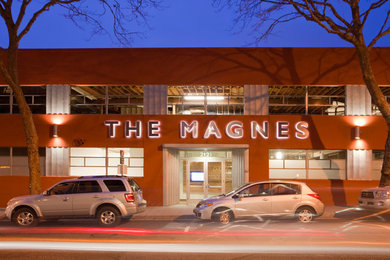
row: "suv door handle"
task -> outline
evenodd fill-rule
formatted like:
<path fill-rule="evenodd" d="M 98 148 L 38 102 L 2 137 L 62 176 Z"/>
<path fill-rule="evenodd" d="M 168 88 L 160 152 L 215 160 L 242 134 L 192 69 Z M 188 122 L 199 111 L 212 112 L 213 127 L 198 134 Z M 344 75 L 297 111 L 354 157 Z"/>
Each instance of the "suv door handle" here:
<path fill-rule="evenodd" d="M 68 201 L 69 199 L 69 197 L 65 197 L 64 196 L 63 201 Z"/>
<path fill-rule="evenodd" d="M 92 197 L 94 198 L 101 198 L 97 195 L 96 195 L 94 196 Z"/>

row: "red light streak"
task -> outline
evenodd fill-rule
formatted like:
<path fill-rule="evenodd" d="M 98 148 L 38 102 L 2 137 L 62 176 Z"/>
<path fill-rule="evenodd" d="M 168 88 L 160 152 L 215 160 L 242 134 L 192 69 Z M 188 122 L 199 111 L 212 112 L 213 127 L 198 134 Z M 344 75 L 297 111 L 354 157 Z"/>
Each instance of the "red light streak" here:
<path fill-rule="evenodd" d="M 191 231 L 161 230 L 144 229 L 124 228 L 110 228 L 88 227 L 37 227 L 35 228 L 6 228 L 0 229 L 0 233 L 15 234 L 27 233 L 30 234 L 70 234 L 74 233 L 81 234 L 104 234 L 127 235 L 145 236 L 162 235 L 183 235 L 208 236 L 212 235 L 226 237 L 231 237 L 235 236 L 242 237 L 254 237 L 258 236 L 260 237 L 265 236 L 269 237 L 292 236 L 299 235 L 321 237 L 340 237 L 345 235 L 337 233 L 332 233 L 326 230 L 321 231 L 303 230 L 295 231 L 297 230 L 287 230 L 279 229 L 256 231 L 231 231 L 227 232 L 209 231 Z"/>

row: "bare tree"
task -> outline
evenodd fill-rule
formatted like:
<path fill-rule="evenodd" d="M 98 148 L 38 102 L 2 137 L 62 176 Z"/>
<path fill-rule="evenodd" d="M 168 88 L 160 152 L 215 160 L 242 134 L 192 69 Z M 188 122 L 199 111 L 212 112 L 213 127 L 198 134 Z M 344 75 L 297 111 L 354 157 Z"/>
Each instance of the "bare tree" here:
<path fill-rule="evenodd" d="M 22 90 L 20 86 L 18 74 L 18 53 L 20 41 L 28 33 L 37 20 L 42 15 L 55 7 L 63 8 L 66 12 L 65 17 L 72 20 L 78 26 L 84 23 L 93 26 L 91 33 L 108 32 L 112 30 L 112 34 L 120 43 L 125 45 L 129 43 L 134 32 L 131 31 L 130 26 L 133 21 L 137 21 L 146 22 L 147 11 L 160 6 L 159 0 L 49 0 L 43 1 L 21 0 L 17 1 L 9 0 L 0 0 L 0 15 L 6 26 L 8 33 L 9 44 L 7 49 L 1 49 L 0 67 L 1 73 L 5 80 L 12 90 L 20 111 L 24 126 L 26 140 L 27 144 L 29 172 L 30 177 L 29 186 L 31 194 L 36 194 L 41 192 L 40 178 L 39 143 L 38 137 L 31 111 L 27 103 Z M 108 29 L 103 23 L 101 19 L 108 16 L 111 18 L 112 25 Z"/>
<path fill-rule="evenodd" d="M 390 33 L 390 3 L 386 0 L 367 1 L 351 0 L 341 0 L 337 1 L 321 0 L 216 0 L 213 2 L 222 7 L 227 6 L 236 10 L 236 22 L 244 26 L 253 26 L 254 32 L 259 34 L 257 40 L 261 40 L 271 34 L 276 26 L 299 18 L 303 18 L 318 25 L 327 31 L 328 33 L 333 34 L 350 43 L 355 47 L 360 63 L 363 78 L 368 90 L 372 97 L 374 103 L 378 108 L 382 114 L 388 126 L 388 136 L 386 141 L 384 158 L 381 173 L 380 186 L 390 185 L 390 107 L 377 83 L 376 78 L 373 72 L 370 57 L 370 51 L 375 44 L 383 37 Z M 373 36 L 369 39 L 367 32 L 363 30 L 371 17 L 378 16 L 377 12 L 381 12 L 382 21 L 378 24 Z M 260 27 L 265 27 L 265 31 L 261 31 Z"/>

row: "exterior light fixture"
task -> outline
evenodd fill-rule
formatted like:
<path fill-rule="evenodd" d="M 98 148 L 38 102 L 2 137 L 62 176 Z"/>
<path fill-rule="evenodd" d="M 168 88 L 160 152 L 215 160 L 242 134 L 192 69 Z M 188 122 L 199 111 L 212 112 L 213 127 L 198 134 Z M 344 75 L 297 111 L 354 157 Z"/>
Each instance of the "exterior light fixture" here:
<path fill-rule="evenodd" d="M 354 139 L 360 139 L 360 126 L 355 126 L 353 131 L 354 133 Z"/>
<path fill-rule="evenodd" d="M 57 136 L 58 138 L 58 126 L 59 125 L 56 124 L 52 125 L 52 137 L 56 138 Z"/>

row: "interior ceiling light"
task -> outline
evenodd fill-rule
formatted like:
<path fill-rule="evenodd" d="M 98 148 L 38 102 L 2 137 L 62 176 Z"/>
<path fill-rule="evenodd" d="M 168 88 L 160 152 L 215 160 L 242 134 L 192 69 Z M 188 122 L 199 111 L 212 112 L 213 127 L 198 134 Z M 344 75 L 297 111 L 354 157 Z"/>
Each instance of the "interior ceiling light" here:
<path fill-rule="evenodd" d="M 204 100 L 204 96 L 198 95 L 186 95 L 188 96 L 184 96 L 184 100 L 189 101 L 200 101 Z M 224 96 L 207 96 L 207 100 L 212 101 L 219 101 L 224 100 Z"/>

